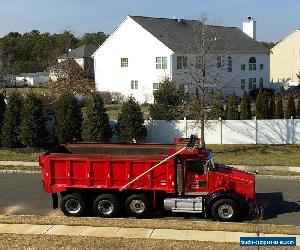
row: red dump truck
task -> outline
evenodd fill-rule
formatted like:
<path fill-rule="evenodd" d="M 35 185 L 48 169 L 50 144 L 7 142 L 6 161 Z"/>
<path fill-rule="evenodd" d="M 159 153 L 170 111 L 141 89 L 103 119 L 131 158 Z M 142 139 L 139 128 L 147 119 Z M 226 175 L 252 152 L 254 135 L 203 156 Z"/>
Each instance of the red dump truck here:
<path fill-rule="evenodd" d="M 200 140 L 192 135 L 190 139 L 182 138 L 176 139 L 174 144 L 107 144 L 85 143 L 74 143 L 58 146 L 39 157 L 39 163 L 42 169 L 42 175 L 44 191 L 52 194 L 53 208 L 58 208 L 58 194 L 61 195 L 60 207 L 63 213 L 68 216 L 80 216 L 87 210 L 92 210 L 97 216 L 106 217 L 116 217 L 121 211 L 125 211 L 128 215 L 140 218 L 145 216 L 154 211 L 166 211 L 190 213 L 202 213 L 206 216 L 210 216 L 219 221 L 234 221 L 243 213 L 250 210 L 255 202 L 255 176 L 250 173 L 215 163 L 212 153 L 199 146 Z"/>

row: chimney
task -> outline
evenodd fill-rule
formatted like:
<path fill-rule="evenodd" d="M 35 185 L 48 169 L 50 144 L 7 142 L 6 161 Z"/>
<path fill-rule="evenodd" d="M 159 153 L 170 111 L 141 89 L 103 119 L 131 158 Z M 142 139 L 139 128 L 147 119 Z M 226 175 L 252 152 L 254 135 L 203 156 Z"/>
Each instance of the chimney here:
<path fill-rule="evenodd" d="M 249 36 L 255 40 L 256 40 L 256 22 L 253 18 L 249 16 L 246 21 L 243 22 L 243 32 L 247 34 Z"/>

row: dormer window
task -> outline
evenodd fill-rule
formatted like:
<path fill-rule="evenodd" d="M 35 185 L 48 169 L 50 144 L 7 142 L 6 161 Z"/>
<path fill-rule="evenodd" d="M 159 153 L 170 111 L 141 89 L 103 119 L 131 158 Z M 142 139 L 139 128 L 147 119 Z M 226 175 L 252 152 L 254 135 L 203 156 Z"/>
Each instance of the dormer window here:
<path fill-rule="evenodd" d="M 256 58 L 255 57 L 251 57 L 249 60 L 249 70 L 256 70 Z"/>

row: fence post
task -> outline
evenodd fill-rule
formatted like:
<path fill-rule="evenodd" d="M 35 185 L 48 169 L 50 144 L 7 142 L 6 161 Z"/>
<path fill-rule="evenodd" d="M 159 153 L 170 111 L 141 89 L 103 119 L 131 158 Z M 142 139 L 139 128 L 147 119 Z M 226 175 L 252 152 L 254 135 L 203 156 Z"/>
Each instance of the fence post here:
<path fill-rule="evenodd" d="M 187 132 L 188 128 L 187 127 L 187 121 L 186 117 L 184 117 L 184 121 L 185 131 L 185 137 L 187 138 L 188 137 Z"/>
<path fill-rule="evenodd" d="M 255 144 L 257 144 L 258 136 L 258 126 L 257 119 L 258 118 L 254 117 L 255 123 Z"/>
<path fill-rule="evenodd" d="M 223 118 L 219 117 L 220 125 L 220 144 L 224 144 L 222 142 L 222 119 Z"/>

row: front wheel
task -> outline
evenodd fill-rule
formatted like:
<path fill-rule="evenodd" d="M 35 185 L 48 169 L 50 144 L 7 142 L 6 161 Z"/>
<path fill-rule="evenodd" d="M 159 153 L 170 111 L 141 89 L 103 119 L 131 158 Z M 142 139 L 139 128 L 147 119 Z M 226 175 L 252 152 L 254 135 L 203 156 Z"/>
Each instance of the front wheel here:
<path fill-rule="evenodd" d="M 61 204 L 60 202 L 61 211 L 67 216 L 72 216 L 76 217 L 81 216 L 84 212 L 86 208 L 86 205 L 84 200 L 80 194 L 76 193 L 71 193 L 73 194 L 68 194 L 62 197 Z"/>
<path fill-rule="evenodd" d="M 236 202 L 234 200 L 230 199 L 219 199 L 221 200 L 217 200 L 212 206 L 212 215 L 214 219 L 224 222 L 229 222 L 234 221 L 238 218 L 239 212 L 238 206 Z"/>

